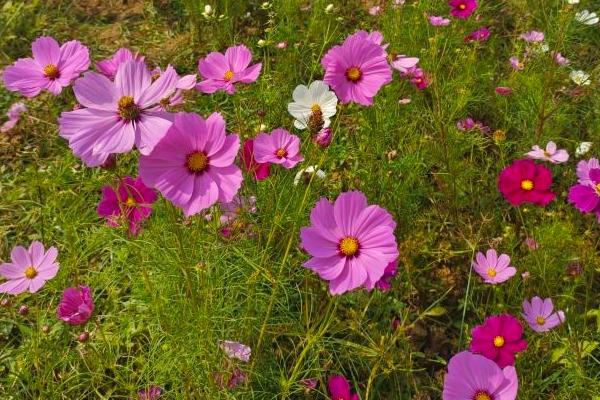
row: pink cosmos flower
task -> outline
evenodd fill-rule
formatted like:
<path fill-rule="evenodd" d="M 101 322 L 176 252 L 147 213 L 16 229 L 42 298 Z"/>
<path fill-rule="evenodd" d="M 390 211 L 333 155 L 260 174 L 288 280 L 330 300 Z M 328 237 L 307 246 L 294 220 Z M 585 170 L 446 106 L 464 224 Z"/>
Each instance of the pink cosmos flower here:
<path fill-rule="evenodd" d="M 501 369 L 510 365 L 514 365 L 516 353 L 524 351 L 527 347 L 527 341 L 522 339 L 523 329 L 519 321 L 514 317 L 508 314 L 501 314 L 503 315 L 487 317 L 483 325 L 476 326 L 472 331 L 472 340 L 470 346 L 471 351 L 482 355 L 496 362 Z"/>
<path fill-rule="evenodd" d="M 55 95 L 59 95 L 64 87 L 69 86 L 72 81 L 89 68 L 90 61 L 88 48 L 84 46 L 77 40 L 66 42 L 61 46 L 51 37 L 39 37 L 33 42 L 32 47 L 33 58 L 22 58 L 4 69 L 3 76 L 5 87 L 11 91 L 17 91 L 26 97 L 35 97 L 44 89 Z"/>
<path fill-rule="evenodd" d="M 565 149 L 561 149 L 557 150 L 557 146 L 553 141 L 549 141 L 546 146 L 545 150 L 541 149 L 538 145 L 534 145 L 531 151 L 525 154 L 528 158 L 534 159 L 548 161 L 554 164 L 565 163 L 569 158 L 569 154 Z"/>
<path fill-rule="evenodd" d="M 152 204 L 156 201 L 157 197 L 156 193 L 151 189 L 146 186 L 140 177 L 135 179 L 131 177 L 127 176 L 120 180 L 116 189 L 107 185 L 102 188 L 102 197 L 97 209 L 98 215 L 106 219 L 109 226 L 116 227 L 126 223 L 131 234 L 136 235 L 138 234 L 143 221 L 149 217 L 152 211 Z"/>
<path fill-rule="evenodd" d="M 391 66 L 402 74 L 407 74 L 412 71 L 412 69 L 416 67 L 419 62 L 419 58 L 414 57 L 410 57 L 403 55 L 399 55 L 391 62 Z"/>
<path fill-rule="evenodd" d="M 495 91 L 498 95 L 505 96 L 509 96 L 513 93 L 513 89 L 509 87 L 497 87 L 496 86 Z"/>
<path fill-rule="evenodd" d="M 530 31 L 520 35 L 519 37 L 524 40 L 528 42 L 543 42 L 545 37 L 543 32 L 536 31 L 534 30 L 535 31 Z"/>
<path fill-rule="evenodd" d="M 477 130 L 483 133 L 489 133 L 490 128 L 481 121 L 475 120 L 469 117 L 456 123 L 457 129 L 464 132 L 468 131 Z"/>
<path fill-rule="evenodd" d="M 160 105 L 161 109 L 165 111 L 169 111 L 169 108 L 184 104 L 185 101 L 183 93 L 185 91 L 193 89 L 196 85 L 196 74 L 192 74 L 186 75 L 182 77 L 177 74 L 178 82 L 176 86 L 176 91 L 169 97 L 160 100 Z M 163 73 L 160 67 L 156 67 L 151 73 L 152 81 L 156 81 Z"/>
<path fill-rule="evenodd" d="M 331 398 L 335 400 L 359 400 L 358 394 L 352 393 L 349 382 L 344 376 L 340 375 L 333 375 L 328 380 L 328 388 Z"/>
<path fill-rule="evenodd" d="M 254 140 L 249 139 L 244 142 L 242 155 L 242 159 L 244 167 L 246 171 L 251 172 L 255 180 L 260 181 L 266 179 L 270 174 L 270 163 L 259 163 L 255 160 L 254 155 Z"/>
<path fill-rule="evenodd" d="M 578 162 L 576 171 L 579 183 L 586 185 L 587 184 L 592 184 L 592 181 L 589 175 L 590 171 L 594 169 L 600 169 L 600 164 L 599 160 L 595 158 L 592 158 L 588 160 L 583 160 Z"/>
<path fill-rule="evenodd" d="M 286 49 L 288 47 L 288 43 L 287 41 L 284 41 L 280 42 L 275 46 L 279 49 Z"/>
<path fill-rule="evenodd" d="M 495 285 L 506 281 L 510 278 L 515 275 L 517 271 L 516 268 L 510 265 L 510 257 L 505 254 L 498 255 L 495 249 L 488 249 L 485 256 L 481 251 L 476 254 L 476 262 L 472 262 L 473 269 L 483 278 L 485 283 Z"/>
<path fill-rule="evenodd" d="M 508 202 L 514 206 L 518 206 L 524 203 L 531 203 L 537 205 L 544 206 L 551 202 L 557 196 L 550 189 L 552 182 L 552 175 L 550 170 L 542 165 L 536 164 L 531 160 L 517 160 L 503 170 L 500 174 L 498 180 L 498 186 L 499 190 Z"/>
<path fill-rule="evenodd" d="M 304 158 L 300 152 L 300 139 L 295 135 L 291 134 L 285 129 L 278 128 L 273 130 L 271 134 L 261 133 L 254 139 L 254 157 L 258 163 L 264 163 L 279 164 L 288 169 L 293 168 L 295 165 L 304 160 Z"/>
<path fill-rule="evenodd" d="M 387 61 L 387 53 L 381 45 L 382 36 L 377 32 L 369 34 L 363 30 L 347 37 L 342 45 L 335 46 L 328 51 L 321 61 L 325 74 L 323 81 L 333 89 L 342 103 L 354 102 L 363 105 L 368 106 L 373 104 L 373 99 L 381 87 L 391 82 L 392 78 L 392 72 Z"/>
<path fill-rule="evenodd" d="M 556 52 L 554 55 L 554 60 L 558 66 L 566 66 L 570 64 L 570 60 L 569 60 L 563 56 L 560 52 Z"/>
<path fill-rule="evenodd" d="M 466 19 L 470 17 L 473 13 L 477 7 L 477 0 L 449 0 L 448 4 L 451 8 L 450 14 L 456 18 L 462 19 Z"/>
<path fill-rule="evenodd" d="M 527 237 L 524 241 L 529 250 L 533 251 L 538 249 L 539 247 L 539 245 L 535 238 L 531 237 Z"/>
<path fill-rule="evenodd" d="M 314 136 L 313 141 L 318 145 L 323 148 L 327 148 L 331 143 L 333 136 L 331 128 L 323 128 Z"/>
<path fill-rule="evenodd" d="M 439 16 L 430 16 L 428 17 L 429 23 L 433 26 L 448 26 L 450 23 L 450 19 Z"/>
<path fill-rule="evenodd" d="M 139 61 L 127 61 L 119 65 L 114 82 L 99 73 L 89 72 L 75 82 L 74 91 L 78 102 L 86 108 L 62 113 L 59 122 L 60 135 L 69 141 L 69 145 L 75 154 L 89 166 L 97 166 L 103 164 L 111 153 L 125 153 L 131 151 L 135 145 L 143 155 L 149 154 L 171 126 L 173 116 L 161 110 L 159 106 L 162 99 L 167 98 L 175 91 L 178 83 L 178 76 L 171 66 L 152 84 L 150 73 L 145 64 Z"/>
<path fill-rule="evenodd" d="M 494 362 L 483 356 L 466 351 L 457 354 L 451 358 L 448 367 L 448 372 L 445 378 L 442 400 L 516 400 L 518 391 L 518 380 L 516 369 L 512 366 L 501 368 Z"/>
<path fill-rule="evenodd" d="M 411 74 L 410 81 L 413 86 L 419 90 L 423 90 L 429 87 L 430 83 L 428 78 L 424 71 L 420 68 L 416 68 L 412 70 Z"/>
<path fill-rule="evenodd" d="M 533 330 L 539 333 L 548 331 L 563 323 L 565 320 L 565 316 L 562 310 L 553 313 L 554 308 L 553 303 L 551 298 L 543 299 L 537 296 L 536 296 L 531 299 L 531 303 L 527 300 L 523 300 L 523 317 L 527 322 L 531 328 Z"/>
<path fill-rule="evenodd" d="M 392 287 L 391 281 L 397 274 L 398 260 L 395 260 L 387 265 L 381 278 L 376 282 L 375 287 L 383 292 L 389 291 Z"/>
<path fill-rule="evenodd" d="M 233 221 L 238 218 L 241 214 L 246 213 L 256 213 L 257 210 L 256 205 L 256 196 L 243 197 L 237 194 L 232 201 L 227 203 L 220 203 L 222 214 L 220 217 L 220 224 L 226 224 Z"/>
<path fill-rule="evenodd" d="M 568 201 L 574 205 L 577 209 L 583 213 L 595 213 L 600 222 L 600 168 L 595 168 L 588 171 L 589 181 L 583 184 L 579 183 L 569 188 Z"/>
<path fill-rule="evenodd" d="M 394 233 L 396 224 L 390 214 L 384 209 L 376 205 L 368 206 L 365 195 L 357 191 L 341 193 L 333 205 L 324 197 L 313 208 L 310 216 L 311 226 L 301 228 L 302 247 L 313 257 L 303 265 L 315 272 L 323 279 L 329 281 L 329 290 L 331 294 L 341 294 L 364 285 L 370 291 L 382 277 L 389 263 L 397 259 L 399 254 Z"/>
<path fill-rule="evenodd" d="M 151 154 L 140 156 L 139 169 L 144 182 L 160 191 L 164 197 L 183 210 L 186 217 L 196 214 L 218 202 L 231 202 L 239 190 L 243 178 L 241 171 L 234 163 L 240 144 L 239 135 L 226 135 L 225 122 L 220 113 L 213 113 L 205 120 L 196 113 L 176 113 L 173 125 Z"/>
<path fill-rule="evenodd" d="M 143 62 L 145 59 L 145 57 L 138 54 L 133 54 L 129 49 L 125 48 L 120 48 L 110 57 L 112 58 L 102 60 L 96 63 L 96 67 L 99 72 L 105 76 L 112 80 L 114 79 L 118 69 L 119 65 L 127 61 L 138 61 Z"/>
<path fill-rule="evenodd" d="M 3 123 L 0 127 L 0 132 L 3 133 L 8 131 L 15 127 L 19 121 L 22 113 L 26 112 L 28 110 L 24 103 L 21 102 L 17 102 L 12 104 L 7 113 L 8 119 L 7 121 Z"/>
<path fill-rule="evenodd" d="M 514 70 L 519 71 L 523 70 L 524 68 L 524 64 L 515 56 L 511 57 L 510 56 L 509 63 L 510 65 Z"/>
<path fill-rule="evenodd" d="M 372 6 L 374 7 L 370 7 L 368 11 L 370 15 L 375 16 L 379 15 L 383 12 L 383 8 L 380 6 Z"/>
<path fill-rule="evenodd" d="M 92 315 L 94 308 L 94 303 L 91 294 L 91 289 L 87 286 L 81 286 L 77 287 L 70 287 L 64 290 L 62 297 L 57 310 L 57 314 L 58 318 L 71 325 L 81 325 L 86 323 Z"/>
<path fill-rule="evenodd" d="M 488 39 L 490 35 L 490 31 L 488 27 L 483 27 L 466 36 L 464 39 L 465 42 L 471 42 L 475 41 L 480 42 L 488 40 Z"/>
<path fill-rule="evenodd" d="M 156 400 L 161 396 L 162 392 L 162 388 L 156 385 L 151 385 L 147 388 L 145 388 L 138 391 L 138 400 Z"/>
<path fill-rule="evenodd" d="M 235 83 L 242 83 L 248 84 L 257 80 L 261 70 L 262 64 L 258 63 L 250 66 L 252 55 L 249 49 L 243 45 L 239 45 L 228 48 L 224 54 L 217 52 L 212 52 L 203 59 L 199 60 L 198 68 L 200 75 L 205 79 L 196 85 L 196 89 L 204 93 L 209 94 L 222 90 L 229 94 L 235 93 Z"/>
<path fill-rule="evenodd" d="M 226 354 L 229 358 L 233 358 L 238 359 L 244 362 L 249 362 L 251 355 L 251 349 L 250 347 L 238 342 L 226 340 L 222 340 L 224 341 L 219 341 L 219 346 Z"/>
<path fill-rule="evenodd" d="M 4 263 L 0 265 L 0 275 L 8 280 L 0 285 L 0 293 L 5 293 L 17 295 L 26 291 L 33 293 L 37 292 L 49 280 L 56 276 L 59 266 L 56 259 L 58 253 L 56 247 L 50 247 L 46 252 L 42 243 L 34 240 L 30 245 L 28 250 L 21 246 L 17 246 L 11 251 L 11 263 Z"/>

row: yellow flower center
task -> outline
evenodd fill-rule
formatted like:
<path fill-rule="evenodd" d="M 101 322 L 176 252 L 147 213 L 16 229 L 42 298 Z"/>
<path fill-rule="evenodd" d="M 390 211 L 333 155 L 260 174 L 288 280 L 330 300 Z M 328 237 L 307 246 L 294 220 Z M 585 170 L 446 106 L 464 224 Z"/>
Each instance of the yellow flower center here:
<path fill-rule="evenodd" d="M 136 205 L 136 202 L 134 198 L 130 197 L 129 196 L 126 200 L 126 205 L 130 207 L 132 207 Z"/>
<path fill-rule="evenodd" d="M 459 9 L 464 10 L 468 7 L 466 5 L 465 3 L 461 3 L 458 7 Z"/>
<path fill-rule="evenodd" d="M 233 78 L 234 74 L 234 72 L 230 70 L 227 70 L 224 75 L 224 79 L 225 81 L 229 81 Z"/>
<path fill-rule="evenodd" d="M 492 400 L 492 399 L 488 393 L 486 392 L 477 392 L 473 398 L 473 400 Z"/>
<path fill-rule="evenodd" d="M 339 248 L 340 252 L 344 255 L 348 257 L 350 257 L 355 256 L 359 249 L 359 243 L 357 239 L 349 236 L 344 238 L 340 241 Z"/>
<path fill-rule="evenodd" d="M 208 158 L 206 154 L 202 152 L 195 152 L 188 155 L 186 164 L 189 171 L 196 173 L 202 172 L 208 168 L 209 162 Z"/>
<path fill-rule="evenodd" d="M 546 321 L 544 317 L 540 316 L 539 316 L 537 317 L 536 318 L 536 323 L 541 326 L 542 325 L 544 325 Z"/>
<path fill-rule="evenodd" d="M 311 112 L 316 113 L 316 112 L 320 112 L 321 110 L 321 108 L 319 104 L 315 103 L 313 104 L 312 104 L 311 108 Z"/>
<path fill-rule="evenodd" d="M 499 348 L 505 345 L 505 340 L 503 336 L 496 336 L 493 341 L 494 346 L 498 348 Z"/>
<path fill-rule="evenodd" d="M 57 66 L 53 64 L 47 64 L 43 69 L 44 74 L 47 78 L 51 79 L 55 79 L 59 77 L 60 74 Z"/>
<path fill-rule="evenodd" d="M 362 74 L 361 70 L 357 67 L 351 67 L 346 70 L 346 76 L 349 81 L 356 82 L 360 80 L 362 76 Z"/>
<path fill-rule="evenodd" d="M 37 275 L 38 274 L 36 269 L 32 266 L 30 266 L 25 270 L 25 274 L 26 278 L 31 279 L 35 278 Z"/>
<path fill-rule="evenodd" d="M 279 158 L 281 158 L 286 157 L 288 153 L 286 149 L 282 148 L 280 148 L 276 151 L 275 155 Z"/>
<path fill-rule="evenodd" d="M 596 192 L 598 195 L 599 197 L 600 195 L 600 183 L 596 184 L 595 188 Z"/>
<path fill-rule="evenodd" d="M 521 188 L 524 190 L 530 191 L 531 190 L 534 188 L 534 183 L 530 180 L 526 179 L 521 182 Z"/>
<path fill-rule="evenodd" d="M 497 275 L 497 271 L 493 268 L 488 268 L 487 273 L 488 276 L 493 278 L 494 277 Z"/>
<path fill-rule="evenodd" d="M 130 96 L 124 96 L 119 99 L 118 104 L 118 110 L 119 114 L 124 120 L 128 121 L 132 121 L 136 120 L 140 115 L 140 111 L 139 107 L 135 103 L 134 98 Z"/>

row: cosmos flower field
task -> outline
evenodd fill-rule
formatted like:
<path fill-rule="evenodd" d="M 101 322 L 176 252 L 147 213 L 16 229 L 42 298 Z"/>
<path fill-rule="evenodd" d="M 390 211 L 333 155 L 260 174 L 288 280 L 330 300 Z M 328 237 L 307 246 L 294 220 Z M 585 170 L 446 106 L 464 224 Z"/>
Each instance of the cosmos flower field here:
<path fill-rule="evenodd" d="M 600 399 L 600 2 L 591 0 L 280 0 L 272 1 L 222 0 L 208 3 L 192 0 L 6 1 L 0 7 L 0 399 L 196 399 L 469 400 Z"/>

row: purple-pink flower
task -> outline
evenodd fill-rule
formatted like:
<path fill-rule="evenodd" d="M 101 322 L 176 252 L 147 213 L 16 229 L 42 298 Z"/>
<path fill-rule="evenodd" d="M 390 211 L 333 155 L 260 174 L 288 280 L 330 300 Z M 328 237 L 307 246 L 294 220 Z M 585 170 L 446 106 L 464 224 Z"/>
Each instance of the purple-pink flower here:
<path fill-rule="evenodd" d="M 449 0 L 448 4 L 451 8 L 450 14 L 456 18 L 462 19 L 466 19 L 470 17 L 473 13 L 477 7 L 477 0 Z"/>
<path fill-rule="evenodd" d="M 20 102 L 16 102 L 11 105 L 7 113 L 8 119 L 7 121 L 3 123 L 0 127 L 0 132 L 3 133 L 8 131 L 15 127 L 19 121 L 22 113 L 26 112 L 28 110 L 24 103 Z"/>
<path fill-rule="evenodd" d="M 513 93 L 513 89 L 509 87 L 497 87 L 496 86 L 495 91 L 498 95 L 505 96 L 509 96 Z"/>
<path fill-rule="evenodd" d="M 475 259 L 472 263 L 473 268 L 484 280 L 484 282 L 495 285 L 506 281 L 510 278 L 515 275 L 517 271 L 516 268 L 510 265 L 510 257 L 506 254 L 501 254 L 499 257 L 495 249 L 488 249 L 485 255 L 481 252 L 477 252 Z"/>
<path fill-rule="evenodd" d="M 261 70 L 262 64 L 258 63 L 250 66 L 252 55 L 249 49 L 243 45 L 239 45 L 228 48 L 224 54 L 217 52 L 212 52 L 203 59 L 199 59 L 198 70 L 200 74 L 204 79 L 196 85 L 196 89 L 204 93 L 210 94 L 220 90 L 222 90 L 229 94 L 235 93 L 237 83 L 251 83 L 257 80 Z"/>
<path fill-rule="evenodd" d="M 234 164 L 240 145 L 239 135 L 227 135 L 225 121 L 220 113 L 213 113 L 206 120 L 194 113 L 176 113 L 174 123 L 165 136 L 149 155 L 141 155 L 139 163 L 139 171 L 144 182 L 160 191 L 164 197 L 183 210 L 186 216 L 190 216 L 208 208 L 218 201 L 225 203 L 232 201 L 241 186 L 242 178 L 241 170 Z"/>
<path fill-rule="evenodd" d="M 240 360 L 244 362 L 249 362 L 251 355 L 251 349 L 250 347 L 238 342 L 226 340 L 221 340 L 223 341 L 219 341 L 219 346 L 225 353 L 228 357 Z"/>
<path fill-rule="evenodd" d="M 110 58 L 102 60 L 96 63 L 96 69 L 102 74 L 112 80 L 114 79 L 118 69 L 121 63 L 128 61 L 140 61 L 142 62 L 146 59 L 142 56 L 137 54 L 133 54 L 129 49 L 125 48 L 120 48 Z"/>
<path fill-rule="evenodd" d="M 544 39 L 544 33 L 542 32 L 537 31 L 533 30 L 522 34 L 519 37 L 524 40 L 528 42 L 542 42 Z"/>
<path fill-rule="evenodd" d="M 450 23 L 450 19 L 439 16 L 430 16 L 428 17 L 429 23 L 433 26 L 448 26 Z"/>
<path fill-rule="evenodd" d="M 169 111 L 169 108 L 184 104 L 185 101 L 183 92 L 192 89 L 196 86 L 196 74 L 191 74 L 183 76 L 176 75 L 178 80 L 175 92 L 171 96 L 161 99 L 160 104 L 161 109 L 165 111 Z M 152 81 L 156 81 L 163 73 L 160 67 L 156 67 L 151 73 Z"/>
<path fill-rule="evenodd" d="M 416 67 L 419 62 L 419 58 L 414 57 L 410 57 L 403 55 L 399 55 L 391 62 L 391 66 L 402 74 L 409 74 L 412 70 L 412 69 Z"/>
<path fill-rule="evenodd" d="M 94 308 L 94 303 L 92 297 L 90 288 L 87 286 L 80 286 L 76 287 L 70 287 L 64 290 L 61 300 L 58 306 L 57 313 L 58 318 L 71 325 L 81 325 L 86 323 L 92 315 Z"/>
<path fill-rule="evenodd" d="M 554 60 L 558 66 L 566 66 L 570 64 L 570 60 L 563 56 L 560 52 L 556 52 L 554 55 Z"/>
<path fill-rule="evenodd" d="M 475 327 L 472 331 L 472 340 L 470 346 L 470 350 L 475 353 L 480 354 L 496 362 L 501 369 L 510 365 L 514 365 L 516 353 L 524 351 L 527 347 L 527 341 L 522 338 L 523 332 L 522 326 L 516 318 L 508 314 L 503 314 L 496 316 L 491 316 L 486 319 L 483 324 Z"/>
<path fill-rule="evenodd" d="M 330 145 L 333 138 L 333 134 L 331 128 L 323 128 L 313 137 L 313 141 L 318 145 L 323 148 L 327 148 Z"/>
<path fill-rule="evenodd" d="M 270 163 L 258 163 L 254 156 L 254 139 L 249 139 L 244 142 L 242 153 L 242 160 L 245 170 L 251 173 L 255 180 L 260 181 L 265 179 L 270 176 Z"/>
<path fill-rule="evenodd" d="M 470 33 L 469 35 L 465 36 L 464 41 L 467 42 L 471 42 L 476 41 L 478 42 L 485 41 L 489 38 L 490 34 L 490 31 L 488 27 L 483 27 L 479 29 Z"/>
<path fill-rule="evenodd" d="M 542 332 L 546 332 L 556 327 L 565 321 L 565 316 L 563 311 L 561 310 L 554 312 L 554 306 L 551 298 L 543 299 L 537 296 L 536 296 L 531 299 L 531 303 L 527 300 L 523 300 L 523 317 L 527 322 L 531 329 L 539 333 Z"/>
<path fill-rule="evenodd" d="M 396 224 L 390 214 L 384 209 L 376 205 L 368 205 L 364 194 L 357 191 L 341 193 L 332 205 L 325 197 L 317 202 L 310 215 L 311 226 L 301 228 L 302 247 L 313 257 L 303 265 L 315 272 L 323 279 L 329 281 L 329 290 L 331 294 L 342 294 L 364 285 L 370 291 L 383 276 L 389 263 L 397 259 L 399 254 L 394 233 Z"/>
<path fill-rule="evenodd" d="M 589 169 L 587 177 L 584 181 L 586 183 L 581 183 L 581 178 L 579 183 L 569 188 L 568 201 L 574 205 L 577 209 L 583 213 L 595 213 L 600 222 L 600 168 Z"/>
<path fill-rule="evenodd" d="M 359 400 L 358 394 L 352 392 L 349 381 L 345 377 L 341 375 L 333 375 L 328 380 L 328 390 L 330 394 L 332 400 Z"/>
<path fill-rule="evenodd" d="M 578 162 L 576 172 L 578 178 L 578 182 L 582 184 L 592 184 L 592 180 L 590 178 L 590 171 L 594 169 L 600 169 L 600 164 L 599 160 L 595 158 L 592 158 L 588 160 L 582 160 Z"/>
<path fill-rule="evenodd" d="M 471 117 L 467 117 L 466 119 L 458 121 L 456 124 L 458 130 L 465 132 L 467 131 L 478 130 L 482 133 L 489 133 L 490 128 L 481 121 L 475 120 Z"/>
<path fill-rule="evenodd" d="M 364 31 L 359 31 L 345 39 L 342 45 L 337 45 L 330 49 L 320 62 L 325 70 L 323 81 L 333 89 L 342 103 L 354 102 L 362 105 L 369 106 L 373 104 L 373 98 L 383 86 L 391 82 L 392 78 L 392 72 L 387 61 L 387 53 L 381 44 L 382 36 L 377 31 L 370 34 Z"/>
<path fill-rule="evenodd" d="M 517 71 L 523 70 L 524 68 L 524 64 L 520 61 L 518 57 L 514 56 L 513 56 L 509 58 L 509 63 L 511 67 L 512 68 Z"/>
<path fill-rule="evenodd" d="M 564 149 L 557 149 L 556 143 L 552 141 L 549 141 L 546 146 L 545 150 L 536 145 L 533 146 L 531 151 L 525 154 L 528 158 L 534 159 L 548 161 L 554 164 L 565 163 L 569 158 L 569 153 Z"/>
<path fill-rule="evenodd" d="M 34 293 L 44 286 L 47 281 L 55 277 L 59 268 L 59 264 L 55 261 L 59 251 L 54 247 L 50 247 L 46 252 L 43 245 L 40 241 L 35 241 L 30 244 L 29 249 L 26 249 L 22 246 L 17 246 L 12 249 L 11 256 L 11 262 L 0 264 L 0 276 L 8 280 L 0 285 L 0 293 L 5 293 L 15 295 L 28 291 Z"/>
<path fill-rule="evenodd" d="M 398 260 L 396 259 L 387 265 L 381 278 L 376 282 L 375 287 L 383 292 L 388 291 L 392 288 L 391 280 L 397 275 Z"/>
<path fill-rule="evenodd" d="M 72 81 L 89 68 L 90 61 L 88 48 L 75 40 L 66 42 L 61 46 L 51 37 L 39 37 L 32 44 L 33 58 L 22 58 L 4 69 L 3 76 L 5 87 L 11 91 L 17 91 L 27 97 L 36 97 L 42 90 L 46 90 L 55 95 L 59 95 L 64 87 L 68 86 Z"/>
<path fill-rule="evenodd" d="M 159 386 L 155 385 L 150 385 L 149 387 L 142 389 L 138 391 L 138 400 L 156 400 L 160 397 L 162 393 L 162 389 Z"/>
<path fill-rule="evenodd" d="M 457 354 L 451 358 L 448 367 L 448 372 L 445 378 L 442 399 L 445 400 L 515 400 L 518 392 L 518 380 L 516 369 L 512 366 L 501 368 L 494 362 L 483 356 L 466 351 Z"/>
<path fill-rule="evenodd" d="M 293 168 L 295 165 L 304 160 L 304 158 L 300 152 L 300 140 L 298 136 L 291 134 L 285 129 L 278 128 L 273 130 L 271 134 L 261 133 L 254 138 L 254 157 L 258 163 L 264 163 L 279 164 L 288 169 Z"/>

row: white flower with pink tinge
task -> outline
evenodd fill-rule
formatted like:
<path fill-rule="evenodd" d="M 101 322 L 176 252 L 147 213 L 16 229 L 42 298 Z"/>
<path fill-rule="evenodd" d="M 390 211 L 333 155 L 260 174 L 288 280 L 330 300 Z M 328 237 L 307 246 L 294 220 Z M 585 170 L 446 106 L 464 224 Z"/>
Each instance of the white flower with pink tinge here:
<path fill-rule="evenodd" d="M 546 146 L 545 150 L 536 145 L 533 146 L 531 151 L 525 154 L 528 157 L 532 159 L 542 160 L 557 164 L 566 162 L 569 158 L 568 152 L 564 149 L 557 149 L 557 145 L 553 141 L 549 141 Z"/>

